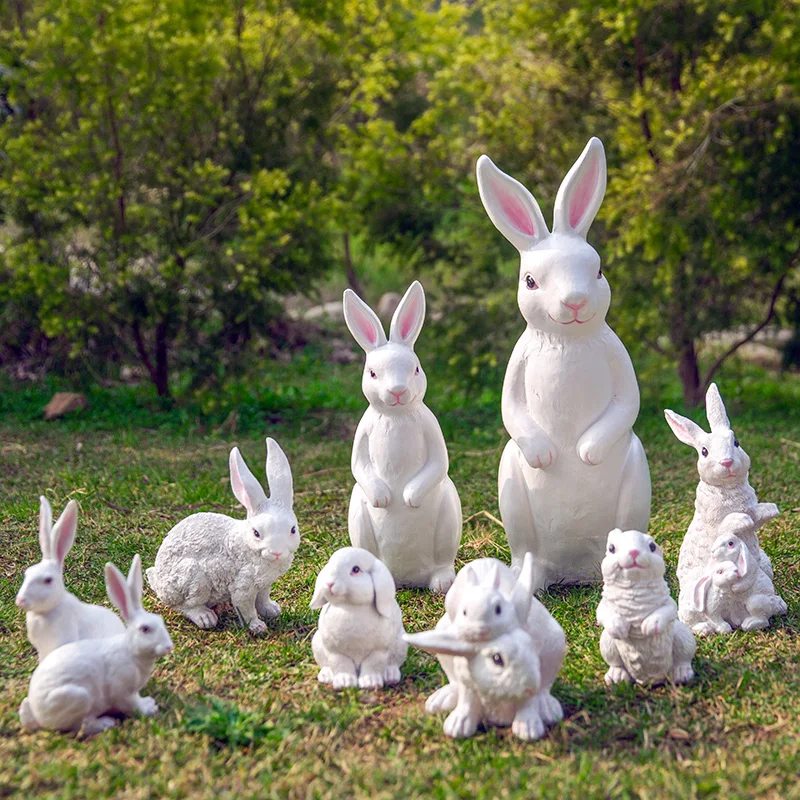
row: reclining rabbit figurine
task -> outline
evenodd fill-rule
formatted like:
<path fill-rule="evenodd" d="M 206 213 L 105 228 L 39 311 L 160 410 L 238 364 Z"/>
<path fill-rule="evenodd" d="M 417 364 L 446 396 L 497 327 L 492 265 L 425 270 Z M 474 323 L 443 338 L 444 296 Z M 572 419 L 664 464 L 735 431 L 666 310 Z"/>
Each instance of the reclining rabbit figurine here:
<path fill-rule="evenodd" d="M 598 569 L 608 531 L 615 527 L 646 530 L 649 521 L 651 490 L 645 450 L 632 430 L 639 408 L 639 389 L 631 361 L 623 344 L 604 320 L 610 304 L 610 290 L 597 253 L 586 240 L 587 232 L 601 204 L 606 187 L 606 164 L 602 142 L 593 137 L 560 186 L 555 203 L 553 233 L 549 232 L 536 200 L 524 186 L 498 169 L 485 154 L 477 162 L 477 177 L 482 203 L 495 226 L 519 250 L 521 257 L 518 291 L 519 308 L 527 324 L 510 357 L 503 388 L 501 417 L 511 438 L 502 455 L 498 477 L 500 510 L 511 550 L 513 567 L 520 568 L 525 552 L 532 552 L 535 559 L 535 590 L 555 582 L 576 583 L 599 579 Z"/>
<path fill-rule="evenodd" d="M 367 354 L 361 387 L 370 404 L 356 430 L 352 455 L 352 470 L 356 483 L 352 492 L 348 520 L 351 545 L 366 549 L 386 564 L 398 586 L 428 587 L 435 592 L 446 592 L 454 578 L 454 563 L 462 532 L 461 504 L 455 487 L 448 475 L 448 456 L 445 441 L 435 415 L 422 403 L 428 382 L 413 348 L 425 318 L 425 296 L 420 282 L 412 283 L 393 315 L 388 342 L 378 316 L 351 290 L 346 290 L 343 299 L 345 320 L 352 335 Z"/>
<path fill-rule="evenodd" d="M 320 610 L 319 627 L 312 640 L 312 649 L 320 670 L 318 680 L 337 689 L 356 686 L 368 689 L 399 683 L 400 667 L 405 659 L 408 647 L 402 637 L 404 632 L 401 612 L 395 597 L 395 584 L 387 567 L 371 553 L 360 548 L 346 547 L 335 552 L 317 577 L 311 608 Z"/>
<path fill-rule="evenodd" d="M 28 695 L 19 708 L 20 721 L 25 730 L 47 729 L 92 735 L 116 725 L 111 713 L 154 715 L 159 708 L 151 697 L 142 697 L 139 693 L 151 676 L 156 659 L 171 652 L 173 644 L 160 616 L 144 611 L 142 604 L 142 578 L 140 557 L 135 555 L 127 580 L 112 563 L 107 563 L 105 570 L 106 587 L 110 600 L 118 608 L 127 627 L 121 634 L 100 639 L 83 639 L 60 647 L 41 662 L 31 677 Z"/>
<path fill-rule="evenodd" d="M 213 628 L 219 619 L 211 606 L 230 601 L 252 634 L 259 635 L 267 630 L 263 619 L 278 617 L 281 607 L 269 597 L 272 584 L 289 569 L 300 540 L 296 518 L 293 512 L 293 484 L 291 471 L 287 458 L 275 440 L 267 437 L 266 469 L 271 495 L 268 500 L 261 486 L 249 470 L 236 446 L 230 452 L 230 477 L 233 493 L 246 510 L 247 518 L 242 521 L 218 513 L 200 513 L 191 515 L 174 526 L 160 546 L 154 567 L 147 570 L 147 581 L 164 604 L 180 612 L 200 628 Z"/>
<path fill-rule="evenodd" d="M 47 498 L 40 496 L 39 538 L 42 555 L 42 561 L 26 569 L 23 583 L 16 596 L 16 605 L 26 612 L 26 624 L 29 641 L 37 651 L 40 664 L 53 650 L 63 645 L 81 639 L 100 638 L 124 632 L 125 626 L 114 612 L 101 606 L 83 603 L 65 589 L 63 575 L 64 561 L 74 542 L 77 526 L 78 508 L 74 499 L 69 502 L 56 523 L 52 525 L 52 510 Z"/>

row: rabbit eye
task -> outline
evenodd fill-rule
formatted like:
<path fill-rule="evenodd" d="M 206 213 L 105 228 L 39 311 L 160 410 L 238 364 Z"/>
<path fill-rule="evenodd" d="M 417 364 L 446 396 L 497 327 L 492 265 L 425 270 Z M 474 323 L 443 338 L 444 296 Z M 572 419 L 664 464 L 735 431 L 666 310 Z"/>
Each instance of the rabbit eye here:
<path fill-rule="evenodd" d="M 501 606 L 498 604 L 497 606 L 496 604 L 495 611 L 496 615 L 500 615 L 502 612 Z"/>
<path fill-rule="evenodd" d="M 492 660 L 495 665 L 502 667 L 504 666 L 504 661 L 500 653 L 494 653 L 492 656 Z"/>
<path fill-rule="evenodd" d="M 297 533 L 297 529 L 294 525 L 291 529 L 290 533 L 291 535 L 295 535 Z"/>
<path fill-rule="evenodd" d="M 649 548 L 651 552 L 655 552 L 656 550 L 656 544 L 653 542 L 651 542 L 649 546 Z"/>
<path fill-rule="evenodd" d="M 717 574 L 723 574 L 724 570 L 723 569 L 719 569 L 718 571 L 717 569 Z"/>
<path fill-rule="evenodd" d="M 530 290 L 538 289 L 538 285 L 532 276 L 528 274 L 525 279 L 527 288 Z"/>
<path fill-rule="evenodd" d="M 601 267 L 598 271 L 597 278 L 598 280 L 602 278 L 603 276 L 603 272 Z"/>
<path fill-rule="evenodd" d="M 377 376 L 374 370 L 370 369 L 369 372 L 369 374 L 372 379 L 376 379 Z"/>
<path fill-rule="evenodd" d="M 465 608 L 463 611 L 463 615 L 465 616 L 467 615 L 467 611 Z"/>
<path fill-rule="evenodd" d="M 420 367 L 418 365 L 415 370 L 415 375 L 419 375 L 420 371 Z"/>
<path fill-rule="evenodd" d="M 255 538 L 261 538 L 261 535 L 259 531 L 255 529 L 253 529 L 253 534 Z"/>
<path fill-rule="evenodd" d="M 705 446 L 701 449 L 701 453 L 703 457 L 707 457 L 708 455 L 708 450 Z"/>
<path fill-rule="evenodd" d="M 613 554 L 614 552 L 615 554 L 615 547 L 613 544 L 609 544 L 608 548 L 608 552 Z"/>
<path fill-rule="evenodd" d="M 53 580 L 53 578 L 52 577 L 48 577 L 43 580 L 44 584 L 48 585 L 52 584 Z"/>
<path fill-rule="evenodd" d="M 361 572 L 361 568 L 357 565 L 352 568 L 351 573 L 355 575 L 360 573 Z"/>
<path fill-rule="evenodd" d="M 739 441 L 736 439 L 734 439 L 734 446 L 737 448 L 739 448 Z"/>
<path fill-rule="evenodd" d="M 151 629 L 148 625 L 143 625 L 141 626 L 140 627 L 140 631 L 145 634 L 149 633 Z"/>

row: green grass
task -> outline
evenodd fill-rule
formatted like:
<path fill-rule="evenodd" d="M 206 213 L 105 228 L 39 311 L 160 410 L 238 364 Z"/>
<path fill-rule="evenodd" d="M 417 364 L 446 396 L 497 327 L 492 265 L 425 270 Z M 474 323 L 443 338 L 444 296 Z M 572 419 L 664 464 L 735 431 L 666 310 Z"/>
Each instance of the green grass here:
<path fill-rule="evenodd" d="M 789 615 L 769 630 L 699 641 L 695 682 L 684 688 L 605 687 L 594 617 L 598 588 L 556 589 L 542 599 L 566 630 L 570 647 L 555 693 L 565 705 L 566 719 L 541 742 L 522 744 L 506 731 L 493 730 L 459 743 L 443 736 L 440 719 L 424 715 L 423 699 L 444 680 L 437 662 L 425 652 L 410 651 L 400 687 L 383 692 L 332 692 L 318 685 L 310 645 L 317 615 L 308 608 L 315 575 L 334 549 L 347 544 L 346 511 L 352 480 L 349 470 L 350 438 L 362 405 L 353 368 L 333 368 L 326 381 L 310 367 L 301 382 L 312 386 L 312 400 L 292 410 L 292 391 L 277 392 L 272 375 L 240 398 L 240 416 L 224 425 L 229 410 L 161 410 L 145 391 L 96 391 L 89 410 L 57 423 L 43 423 L 38 416 L 52 386 L 2 392 L 0 443 L 3 483 L 0 528 L 0 797 L 90 798 L 531 797 L 800 797 L 800 560 L 797 555 L 800 514 L 800 381 L 766 381 L 761 373 L 730 371 L 720 382 L 740 440 L 753 459 L 753 483 L 763 501 L 776 501 L 784 513 L 764 530 L 762 541 L 776 568 L 776 584 L 789 605 Z M 238 515 L 227 480 L 227 451 L 237 443 L 254 469 L 264 461 L 263 436 L 272 434 L 284 445 L 293 466 L 302 539 L 293 567 L 272 592 L 285 611 L 263 639 L 253 639 L 228 612 L 215 632 L 202 632 L 146 594 L 145 605 L 162 613 L 176 643 L 175 653 L 159 662 L 147 689 L 162 707 L 153 719 L 134 718 L 92 740 L 82 741 L 54 733 L 21 734 L 16 712 L 36 662 L 13 598 L 25 567 L 37 559 L 37 497 L 45 492 L 57 512 L 74 496 L 81 505 L 78 539 L 67 563 L 68 587 L 85 600 L 105 602 L 101 568 L 107 559 L 126 569 L 136 551 L 149 566 L 165 533 L 194 506 L 217 504 Z M 675 383 L 655 377 L 644 389 L 646 400 L 637 428 L 648 452 L 654 487 L 652 532 L 664 547 L 672 590 L 679 545 L 691 518 L 696 479 L 691 452 L 672 437 L 658 410 L 664 403 L 679 409 Z M 430 401 L 447 431 L 453 475 L 468 519 L 484 509 L 497 515 L 496 470 L 504 438 L 493 396 L 466 412 L 458 397 L 431 392 Z M 480 514 L 465 525 L 458 565 L 484 555 L 509 558 L 503 530 Z M 398 594 L 409 631 L 431 627 L 443 611 L 442 597 L 404 590 Z"/>

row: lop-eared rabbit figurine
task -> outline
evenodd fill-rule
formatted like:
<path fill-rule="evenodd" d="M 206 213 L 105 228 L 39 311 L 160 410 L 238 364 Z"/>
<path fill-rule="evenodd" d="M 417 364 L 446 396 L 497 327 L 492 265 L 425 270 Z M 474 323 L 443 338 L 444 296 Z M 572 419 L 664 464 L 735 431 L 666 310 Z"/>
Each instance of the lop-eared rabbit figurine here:
<path fill-rule="evenodd" d="M 368 550 L 388 566 L 398 586 L 425 587 L 445 593 L 455 579 L 454 563 L 462 532 L 461 503 L 455 486 L 448 475 L 449 462 L 445 441 L 436 417 L 423 402 L 428 382 L 413 348 L 421 330 L 425 314 L 425 296 L 420 282 L 412 283 L 393 315 L 388 341 L 378 316 L 351 290 L 346 290 L 343 299 L 345 320 L 352 335 L 367 354 L 361 387 L 369 403 L 355 433 L 351 465 L 356 482 L 351 497 L 348 520 L 351 545 Z"/>
<path fill-rule="evenodd" d="M 370 552 L 360 548 L 346 547 L 335 552 L 317 577 L 314 594 L 310 605 L 312 609 L 321 609 L 318 629 L 312 640 L 313 653 L 320 669 L 317 680 L 336 689 L 355 687 L 373 689 L 400 682 L 400 668 L 406 657 L 408 645 L 402 638 L 404 633 L 401 611 L 395 597 L 395 585 L 389 569 Z"/>
<path fill-rule="evenodd" d="M 676 437 L 682 442 L 695 448 L 697 452 L 697 467 L 700 479 L 696 491 L 695 512 L 680 549 L 677 573 L 680 584 L 679 617 L 701 635 L 711 632 L 703 611 L 697 606 L 695 589 L 699 580 L 706 574 L 708 564 L 720 536 L 736 536 L 748 547 L 752 569 L 763 571 L 764 578 L 758 577 L 756 594 L 771 596 L 775 602 L 766 603 L 756 599 L 752 613 L 740 623 L 744 630 L 768 627 L 771 614 L 786 614 L 786 604 L 775 592 L 772 583 L 774 576 L 770 559 L 761 548 L 757 532 L 764 524 L 778 515 L 778 507 L 772 503 L 759 503 L 748 477 L 751 461 L 733 431 L 718 386 L 712 382 L 706 393 L 706 413 L 710 428 L 709 434 L 691 420 L 668 409 L 664 412 L 667 421 Z M 724 632 L 723 626 L 716 626 L 716 632 Z"/>
<path fill-rule="evenodd" d="M 553 233 L 549 231 L 535 198 L 523 185 L 497 168 L 485 154 L 477 162 L 477 178 L 482 203 L 495 226 L 519 251 L 521 258 L 517 298 L 526 326 L 509 359 L 502 394 L 502 419 L 511 438 L 502 455 L 498 477 L 500 510 L 511 550 L 513 567 L 520 568 L 525 552 L 532 552 L 535 559 L 534 589 L 556 582 L 577 583 L 599 579 L 598 568 L 608 531 L 614 527 L 647 529 L 652 491 L 645 451 L 632 429 L 639 410 L 639 390 L 632 363 L 624 345 L 605 322 L 611 292 L 596 251 L 586 240 L 587 232 L 601 204 L 606 186 L 606 161 L 601 141 L 593 137 L 560 185 L 555 202 Z"/>
<path fill-rule="evenodd" d="M 45 729 L 93 735 L 117 724 L 113 714 L 153 716 L 159 709 L 152 697 L 141 697 L 140 692 L 151 676 L 156 659 L 172 652 L 173 644 L 160 616 L 144 611 L 142 604 L 142 578 L 140 557 L 135 555 L 127 580 L 113 564 L 107 563 L 105 569 L 106 588 L 111 601 L 118 609 L 127 627 L 118 635 L 97 639 L 84 639 L 61 646 L 40 663 L 31 677 L 28 695 L 23 701 L 19 710 L 20 721 L 25 730 Z"/>
<path fill-rule="evenodd" d="M 263 634 L 268 628 L 262 620 L 277 617 L 282 609 L 270 596 L 271 585 L 289 569 L 300 540 L 297 522 L 293 509 L 293 480 L 288 460 L 275 440 L 267 437 L 266 473 L 271 494 L 269 498 L 248 468 L 236 446 L 230 452 L 230 477 L 233 493 L 248 513 L 245 520 L 238 520 L 219 513 L 196 513 L 179 522 L 167 535 L 159 548 L 154 567 L 147 570 L 147 580 L 163 604 L 180 612 L 200 628 L 213 628 L 219 621 L 211 606 L 230 602 L 252 634 Z"/>
<path fill-rule="evenodd" d="M 671 596 L 664 576 L 665 568 L 662 551 L 650 535 L 634 530 L 623 531 L 616 528 L 608 534 L 606 553 L 601 565 L 604 580 L 602 598 L 596 612 L 597 621 L 604 628 L 600 640 L 600 651 L 609 668 L 605 676 L 606 683 L 613 684 L 625 681 L 653 685 L 672 680 L 675 684 L 687 683 L 694 675 L 691 663 L 696 649 L 695 638 L 688 626 L 677 619 L 677 605 Z"/>
<path fill-rule="evenodd" d="M 26 612 L 26 624 L 29 641 L 36 650 L 40 663 L 54 650 L 70 642 L 116 635 L 124 631 L 124 624 L 114 612 L 101 606 L 83 603 L 65 588 L 63 571 L 65 559 L 74 543 L 78 518 L 78 507 L 74 500 L 70 500 L 54 526 L 51 507 L 46 497 L 40 496 L 39 539 L 43 560 L 26 569 L 23 583 L 16 596 L 16 605 Z"/>
<path fill-rule="evenodd" d="M 513 733 L 524 741 L 542 738 L 547 728 L 563 719 L 563 709 L 551 691 L 566 654 L 566 640 L 563 629 L 532 594 L 533 558 L 527 553 L 518 579 L 511 569 L 495 559 L 480 559 L 465 566 L 459 573 L 446 598 L 446 612 L 433 631 L 405 635 L 408 643 L 436 654 L 450 682 L 427 698 L 426 709 L 429 713 L 450 712 L 444 723 L 443 732 L 454 739 L 473 736 L 480 725 L 504 727 L 511 726 Z"/>

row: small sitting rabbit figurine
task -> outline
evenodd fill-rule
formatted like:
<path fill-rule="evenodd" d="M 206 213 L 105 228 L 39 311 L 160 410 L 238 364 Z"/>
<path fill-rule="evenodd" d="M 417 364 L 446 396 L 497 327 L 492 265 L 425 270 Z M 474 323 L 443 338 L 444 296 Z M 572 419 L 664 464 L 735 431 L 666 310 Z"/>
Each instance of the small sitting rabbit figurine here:
<path fill-rule="evenodd" d="M 83 639 L 60 647 L 43 660 L 32 675 L 28 695 L 23 701 L 19 710 L 20 721 L 25 730 L 46 729 L 92 735 L 116 725 L 111 713 L 154 715 L 159 708 L 151 697 L 142 697 L 139 693 L 151 676 L 156 659 L 171 652 L 173 644 L 160 616 L 144 611 L 142 604 L 142 578 L 140 557 L 135 555 L 127 580 L 112 563 L 105 564 L 106 589 L 111 602 L 118 608 L 127 627 L 121 634 L 100 639 Z"/>
<path fill-rule="evenodd" d="M 230 452 L 230 477 L 233 493 L 247 511 L 246 520 L 237 520 L 218 513 L 196 513 L 178 523 L 167 535 L 159 548 L 154 567 L 147 570 L 147 581 L 164 604 L 180 612 L 200 628 L 213 628 L 219 619 L 211 606 L 230 601 L 252 634 L 262 634 L 268 629 L 262 620 L 280 615 L 280 606 L 269 597 L 272 584 L 289 569 L 300 540 L 296 518 L 293 512 L 293 480 L 288 460 L 275 440 L 268 437 L 266 469 L 271 495 L 268 500 L 261 486 L 249 470 L 236 447 Z"/>
<path fill-rule="evenodd" d="M 65 589 L 63 574 L 64 561 L 74 542 L 77 526 L 78 508 L 74 499 L 69 502 L 56 523 L 52 525 L 52 510 L 47 498 L 40 496 L 39 535 L 42 560 L 26 569 L 23 583 L 16 596 L 16 605 L 26 612 L 26 624 L 29 641 L 37 651 L 40 663 L 54 650 L 62 645 L 82 639 L 99 638 L 123 633 L 126 627 L 115 613 L 105 607 L 83 603 Z"/>
<path fill-rule="evenodd" d="M 444 724 L 444 734 L 456 738 L 471 737 L 480 725 L 511 726 L 514 734 L 525 741 L 541 738 L 548 727 L 563 719 L 562 706 L 550 692 L 566 653 L 566 639 L 562 628 L 532 594 L 534 568 L 532 555 L 526 554 L 519 578 L 507 567 L 494 559 L 482 559 L 465 566 L 459 573 L 446 598 L 446 612 L 434 630 L 405 636 L 409 643 L 437 654 L 450 683 L 436 691 L 426 702 L 427 712 L 451 711 Z"/>
<path fill-rule="evenodd" d="M 606 185 L 605 153 L 600 139 L 592 138 L 561 184 L 555 202 L 553 233 L 548 230 L 536 200 L 524 186 L 498 169 L 485 154 L 477 162 L 477 179 L 483 205 L 495 226 L 521 253 L 517 303 L 527 326 L 510 356 L 503 387 L 501 418 L 511 438 L 502 455 L 498 475 L 500 511 L 510 546 L 513 566 L 519 569 L 525 552 L 533 552 L 535 562 L 534 590 L 555 582 L 579 583 L 600 578 L 598 571 L 607 533 L 612 527 L 646 529 L 649 521 L 651 492 L 649 472 L 644 449 L 632 429 L 639 410 L 639 391 L 631 360 L 622 342 L 605 322 L 611 295 L 598 254 L 585 238 L 603 199 Z"/>
<path fill-rule="evenodd" d="M 677 619 L 677 608 L 664 578 L 665 568 L 661 549 L 650 535 L 635 530 L 623 531 L 615 528 L 608 535 L 606 554 L 601 565 L 604 581 L 602 598 L 597 610 L 597 621 L 604 628 L 600 641 L 601 654 L 609 667 L 604 679 L 608 685 L 628 680 L 643 684 L 660 684 L 671 678 L 676 684 L 689 682 L 694 674 L 691 664 L 696 648 L 694 636 L 688 626 Z"/>
<path fill-rule="evenodd" d="M 368 550 L 388 566 L 398 586 L 426 587 L 445 593 L 454 579 L 454 562 L 462 532 L 461 504 L 455 487 L 448 475 L 448 453 L 436 416 L 422 403 L 428 382 L 413 348 L 424 322 L 425 298 L 421 284 L 415 281 L 409 288 L 393 315 L 388 342 L 378 316 L 351 290 L 346 290 L 343 299 L 345 320 L 353 336 L 367 354 L 361 387 L 370 404 L 357 427 L 352 452 L 352 470 L 356 483 L 351 496 L 348 521 L 351 545 Z"/>
<path fill-rule="evenodd" d="M 311 608 L 320 609 L 319 628 L 312 640 L 313 653 L 320 669 L 318 680 L 337 689 L 357 686 L 367 690 L 398 683 L 400 679 L 400 667 L 405 660 L 408 646 L 402 637 L 404 632 L 401 612 L 395 597 L 395 584 L 387 567 L 371 553 L 361 548 L 346 547 L 335 552 L 317 577 Z"/>
<path fill-rule="evenodd" d="M 772 586 L 773 570 L 770 560 L 760 546 L 757 530 L 779 513 L 776 504 L 759 503 L 747 477 L 751 461 L 733 431 L 718 387 L 712 383 L 706 393 L 706 412 L 711 431 L 707 433 L 694 422 L 667 409 L 664 416 L 679 441 L 696 448 L 698 455 L 697 466 L 700 478 L 696 492 L 695 513 L 681 546 L 677 574 L 680 583 L 679 614 L 682 621 L 694 626 L 704 614 L 694 605 L 695 586 L 705 573 L 711 551 L 718 537 L 735 535 L 748 547 L 754 569 L 761 569 L 769 582 L 768 593 L 776 597 L 771 614 L 786 614 L 786 604 L 776 595 Z M 746 628 L 763 627 L 763 615 L 755 615 Z M 697 632 L 706 632 L 702 623 Z M 758 578 L 759 586 L 764 587 L 764 582 Z"/>

